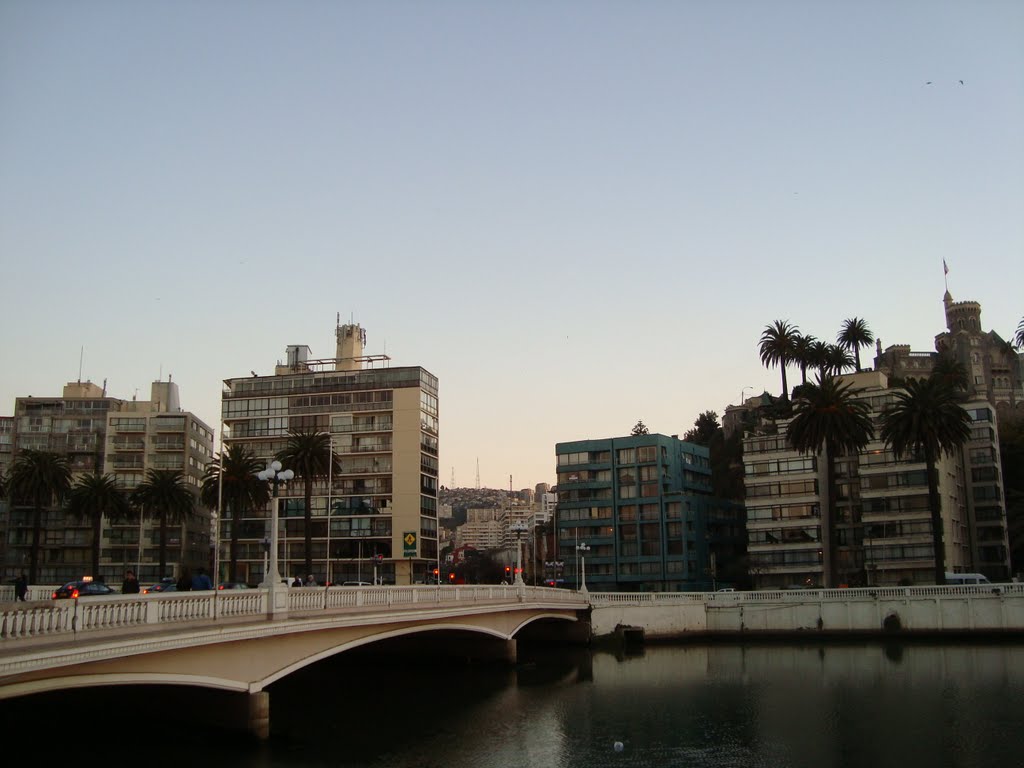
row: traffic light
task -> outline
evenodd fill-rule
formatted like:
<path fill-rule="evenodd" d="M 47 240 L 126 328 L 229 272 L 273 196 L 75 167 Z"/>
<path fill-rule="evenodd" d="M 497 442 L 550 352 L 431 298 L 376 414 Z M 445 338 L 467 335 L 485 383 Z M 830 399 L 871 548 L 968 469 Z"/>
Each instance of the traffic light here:
<path fill-rule="evenodd" d="M 454 572 L 450 572 L 449 575 L 449 581 L 454 584 L 456 576 Z"/>

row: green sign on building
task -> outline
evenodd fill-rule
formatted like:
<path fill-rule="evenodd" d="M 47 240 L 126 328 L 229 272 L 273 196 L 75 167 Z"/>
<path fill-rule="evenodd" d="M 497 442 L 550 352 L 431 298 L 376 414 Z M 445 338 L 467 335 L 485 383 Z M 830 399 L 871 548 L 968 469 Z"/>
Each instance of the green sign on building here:
<path fill-rule="evenodd" d="M 403 533 L 403 557 L 415 557 L 417 553 L 417 533 L 411 531 Z"/>

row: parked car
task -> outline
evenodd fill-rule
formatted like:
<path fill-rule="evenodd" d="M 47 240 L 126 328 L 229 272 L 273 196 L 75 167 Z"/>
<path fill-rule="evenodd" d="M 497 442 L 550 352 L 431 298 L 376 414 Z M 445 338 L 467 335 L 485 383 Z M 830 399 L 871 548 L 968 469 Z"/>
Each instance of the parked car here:
<path fill-rule="evenodd" d="M 362 581 L 344 581 L 341 586 L 350 587 L 359 587 L 372 586 L 372 584 L 368 582 Z"/>
<path fill-rule="evenodd" d="M 159 583 L 150 585 L 142 589 L 142 594 L 154 594 L 172 592 L 177 592 L 177 585 L 173 582 L 163 581 Z"/>
<path fill-rule="evenodd" d="M 240 590 L 249 589 L 249 587 L 246 583 L 238 582 L 223 582 L 217 586 L 217 590 L 227 590 L 238 589 Z"/>
<path fill-rule="evenodd" d="M 76 599 L 80 597 L 107 595 L 116 594 L 115 590 L 103 583 L 95 581 L 90 578 L 86 578 L 80 580 L 72 581 L 65 584 L 53 592 L 52 599 Z"/>

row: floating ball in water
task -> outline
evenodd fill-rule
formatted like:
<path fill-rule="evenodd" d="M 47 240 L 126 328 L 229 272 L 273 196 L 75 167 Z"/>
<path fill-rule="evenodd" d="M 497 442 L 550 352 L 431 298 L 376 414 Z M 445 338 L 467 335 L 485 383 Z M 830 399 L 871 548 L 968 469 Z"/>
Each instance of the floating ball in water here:
<path fill-rule="evenodd" d="M 624 744 L 620 741 L 615 741 L 613 747 L 616 752 L 621 752 L 624 748 Z"/>

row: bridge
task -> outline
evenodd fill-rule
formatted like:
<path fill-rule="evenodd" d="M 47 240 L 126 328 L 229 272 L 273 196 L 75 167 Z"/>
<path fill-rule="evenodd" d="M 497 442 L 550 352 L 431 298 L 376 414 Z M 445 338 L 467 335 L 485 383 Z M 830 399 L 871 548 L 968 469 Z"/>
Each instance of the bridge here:
<path fill-rule="evenodd" d="M 351 588 L 296 588 L 285 591 L 286 609 L 272 611 L 266 590 L 212 591 L 11 603 L 0 608 L 0 699 L 79 687 L 158 684 L 213 688 L 240 694 L 233 724 L 265 739 L 269 734 L 270 699 L 267 686 L 299 669 L 352 648 L 408 636 L 443 639 L 444 652 L 465 658 L 515 660 L 518 637 L 558 636 L 561 641 L 590 639 L 586 618 L 589 605 L 585 595 L 565 590 L 520 586 L 414 586 Z"/>
<path fill-rule="evenodd" d="M 519 639 L 587 643 L 590 638 L 635 632 L 649 639 L 697 639 L 713 642 L 724 638 L 799 637 L 802 642 L 816 638 L 859 636 L 1024 636 L 1024 584 L 995 585 L 701 593 L 595 593 L 521 586 L 435 586 L 284 589 L 277 594 L 279 606 L 262 590 L 178 593 L 0 604 L 0 699 L 78 687 L 152 684 L 203 687 L 238 694 L 231 724 L 265 739 L 269 734 L 270 698 L 267 687 L 295 671 L 339 653 L 370 644 L 392 645 L 405 639 L 417 643 L 405 653 L 419 653 L 427 646 L 461 658 L 515 661 Z"/>

